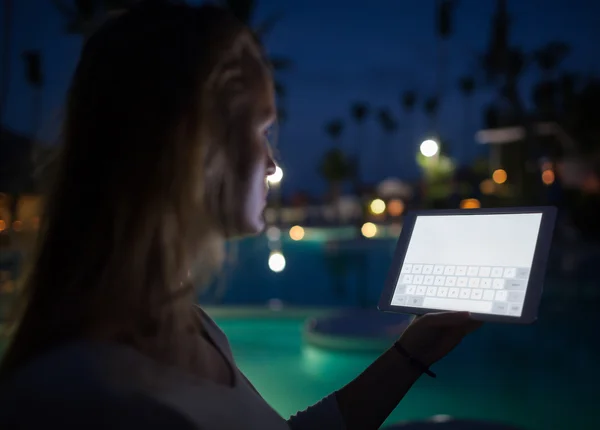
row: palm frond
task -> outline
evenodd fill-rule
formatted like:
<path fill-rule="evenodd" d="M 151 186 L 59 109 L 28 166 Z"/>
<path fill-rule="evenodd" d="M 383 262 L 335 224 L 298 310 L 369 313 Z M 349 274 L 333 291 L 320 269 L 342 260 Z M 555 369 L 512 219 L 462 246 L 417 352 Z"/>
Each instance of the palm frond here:
<path fill-rule="evenodd" d="M 254 26 L 254 31 L 257 36 L 260 40 L 264 40 L 265 37 L 271 33 L 278 22 L 282 19 L 283 15 L 281 12 L 272 14 L 259 24 Z"/>

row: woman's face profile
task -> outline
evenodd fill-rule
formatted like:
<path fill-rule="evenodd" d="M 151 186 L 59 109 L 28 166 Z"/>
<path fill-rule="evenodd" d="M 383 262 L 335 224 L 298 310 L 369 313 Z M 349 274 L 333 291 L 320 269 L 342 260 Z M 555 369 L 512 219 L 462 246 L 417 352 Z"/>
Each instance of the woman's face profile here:
<path fill-rule="evenodd" d="M 275 172 L 276 166 L 268 139 L 268 134 L 275 121 L 275 103 L 271 83 L 269 83 L 268 89 L 262 97 L 256 100 L 255 111 L 255 117 L 251 123 L 250 135 L 244 143 L 251 145 L 251 157 L 245 189 L 240 202 L 242 206 L 242 220 L 241 233 L 250 235 L 259 233 L 265 228 L 264 211 L 267 203 L 268 191 L 267 177 Z"/>

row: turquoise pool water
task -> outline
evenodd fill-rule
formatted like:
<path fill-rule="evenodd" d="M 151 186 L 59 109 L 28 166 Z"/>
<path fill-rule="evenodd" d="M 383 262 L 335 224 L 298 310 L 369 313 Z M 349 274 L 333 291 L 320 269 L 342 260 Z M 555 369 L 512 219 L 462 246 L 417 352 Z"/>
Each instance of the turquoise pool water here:
<path fill-rule="evenodd" d="M 599 318 L 565 314 L 547 318 L 539 324 L 530 327 L 488 326 L 475 333 L 445 359 L 436 365 L 437 379 L 422 377 L 395 411 L 388 422 L 424 419 L 440 413 L 455 417 L 491 420 L 514 424 L 530 430 L 600 429 L 598 409 L 600 377 L 597 329 Z M 373 361 L 377 354 L 328 352 L 305 345 L 302 340 L 303 319 L 273 319 L 238 318 L 216 320 L 229 337 L 238 365 L 272 406 L 283 416 L 288 416 L 312 404 L 349 381 Z"/>
<path fill-rule="evenodd" d="M 473 335 L 457 350 L 436 366 L 438 379 L 422 378 L 393 414 L 389 421 L 423 419 L 437 414 L 492 420 L 515 424 L 530 430 L 600 429 L 600 318 L 598 313 L 600 281 L 596 278 L 560 274 L 558 270 L 562 255 L 553 255 L 539 322 L 531 326 L 488 325 Z M 333 251 L 321 241 L 283 242 L 283 250 L 287 264 L 283 273 L 273 273 L 268 268 L 269 245 L 264 237 L 237 243 L 237 255 L 219 289 L 214 289 L 200 299 L 205 303 L 232 305 L 264 305 L 271 299 L 281 300 L 284 306 L 366 307 L 371 309 L 376 305 L 388 268 L 395 243 L 391 240 L 370 240 L 340 244 L 341 248 Z M 265 397 L 282 415 L 287 416 L 314 403 L 352 379 L 375 358 L 376 354 L 336 353 L 319 350 L 304 345 L 301 334 L 304 318 L 216 318 L 229 337 L 238 364 Z"/>

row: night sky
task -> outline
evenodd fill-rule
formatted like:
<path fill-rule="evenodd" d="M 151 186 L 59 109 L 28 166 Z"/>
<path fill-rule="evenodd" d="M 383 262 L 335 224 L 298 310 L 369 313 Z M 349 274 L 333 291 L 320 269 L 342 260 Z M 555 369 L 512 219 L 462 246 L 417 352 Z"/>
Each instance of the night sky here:
<path fill-rule="evenodd" d="M 388 160 L 382 169 L 379 151 L 388 143 L 373 119 L 368 126 L 368 148 L 365 152 L 365 180 L 374 181 L 394 173 L 401 178 L 414 179 L 417 175 L 414 157 L 420 141 L 429 134 L 428 123 L 421 112 L 411 118 L 402 113 L 399 96 L 404 90 L 413 89 L 423 98 L 432 95 L 437 87 L 436 72 L 437 63 L 433 0 L 260 0 L 256 22 L 274 12 L 281 12 L 285 15 L 266 41 L 269 51 L 292 59 L 295 66 L 280 79 L 287 87 L 286 107 L 289 111 L 289 121 L 283 125 L 279 139 L 280 161 L 285 170 L 284 189 L 288 192 L 302 189 L 314 193 L 322 193 L 324 183 L 317 173 L 316 162 L 331 143 L 323 131 L 323 124 L 334 117 L 348 120 L 341 145 L 355 147 L 356 135 L 349 113 L 351 103 L 360 100 L 375 108 L 390 107 L 399 120 L 400 128 L 393 144 L 393 164 Z M 40 48 L 43 56 L 45 81 L 43 127 L 38 134 L 43 141 L 55 140 L 61 117 L 61 108 L 70 77 L 74 69 L 81 43 L 77 36 L 66 35 L 61 17 L 48 0 L 14 0 L 14 13 L 11 80 L 5 122 L 9 128 L 25 133 L 31 133 L 33 120 L 32 103 L 33 96 L 25 81 L 22 51 Z M 600 2 L 595 0 L 509 0 L 509 8 L 513 18 L 512 41 L 530 50 L 554 39 L 571 44 L 572 52 L 562 68 L 587 73 L 600 72 Z M 475 94 L 469 127 L 473 132 L 466 135 L 463 118 L 464 106 L 457 84 L 458 78 L 466 73 L 480 77 L 475 56 L 486 48 L 495 1 L 490 0 L 460 0 L 454 16 L 454 35 L 447 44 L 446 95 L 440 108 L 440 131 L 454 146 L 461 142 L 468 148 L 460 157 L 466 162 L 482 153 L 483 148 L 471 140 L 480 123 L 480 107 L 490 99 L 491 91 L 483 89 Z M 539 74 L 532 68 L 523 85 L 525 89 Z"/>

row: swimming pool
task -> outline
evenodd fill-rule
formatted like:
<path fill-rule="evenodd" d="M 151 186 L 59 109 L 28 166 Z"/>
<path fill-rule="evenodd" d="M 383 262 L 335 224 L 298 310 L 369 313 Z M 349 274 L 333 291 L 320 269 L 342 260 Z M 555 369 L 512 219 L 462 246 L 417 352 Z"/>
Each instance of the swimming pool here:
<path fill-rule="evenodd" d="M 599 283 L 595 280 L 588 282 L 559 277 L 552 266 L 538 323 L 531 326 L 488 325 L 473 335 L 457 350 L 436 366 L 438 379 L 422 378 L 392 415 L 389 422 L 423 419 L 439 414 L 512 423 L 529 430 L 600 429 L 600 416 L 596 412 L 600 389 L 600 339 L 597 334 L 600 318 L 596 314 Z M 377 354 L 331 352 L 310 347 L 303 342 L 302 329 L 306 318 L 298 315 L 291 316 L 286 307 L 374 307 L 381 291 L 395 243 L 392 239 L 341 244 L 342 249 L 332 252 L 321 242 L 283 242 L 283 252 L 288 262 L 282 273 L 270 272 L 266 263 L 270 249 L 265 238 L 255 238 L 238 243 L 237 260 L 229 267 L 226 286 L 221 295 L 205 294 L 203 302 L 227 305 L 255 305 L 262 309 L 267 302 L 283 304 L 282 310 L 256 316 L 242 311 L 231 317 L 220 307 L 216 320 L 229 337 L 238 365 L 279 413 L 288 416 L 309 405 L 348 382 L 374 360 Z"/>
<path fill-rule="evenodd" d="M 543 321 L 531 327 L 487 326 L 475 333 L 456 350 L 435 366 L 438 379 L 421 378 L 387 422 L 423 419 L 439 414 L 463 418 L 492 420 L 521 426 L 531 430 L 600 429 L 600 418 L 597 414 L 598 391 L 600 387 L 599 351 L 593 328 L 599 326 L 597 317 L 564 314 L 545 317 Z M 304 345 L 302 338 L 303 318 L 282 318 L 281 314 L 278 318 L 216 318 L 217 322 L 229 337 L 238 365 L 269 403 L 283 416 L 288 416 L 312 404 L 349 381 L 375 359 L 376 354 L 331 352 Z"/>
<path fill-rule="evenodd" d="M 396 239 L 359 239 L 328 242 L 322 239 L 296 242 L 284 239 L 281 249 L 286 259 L 286 267 L 282 272 L 276 273 L 269 270 L 268 263 L 270 244 L 264 236 L 236 241 L 230 252 L 230 261 L 226 264 L 221 278 L 199 298 L 200 302 L 209 305 L 267 305 L 272 299 L 293 306 L 344 307 L 352 306 L 375 307 L 385 281 L 396 243 Z M 562 261 L 569 259 L 566 251 L 554 246 L 549 265 L 549 273 L 544 292 L 544 300 L 550 300 L 562 305 L 566 296 L 574 300 L 583 298 L 600 300 L 600 274 L 593 259 L 600 258 L 600 252 L 588 259 L 586 272 L 580 269 L 576 272 L 586 275 L 576 279 L 559 271 Z M 587 304 L 585 300 L 575 305 Z M 588 272 L 596 276 L 591 279 Z"/>

